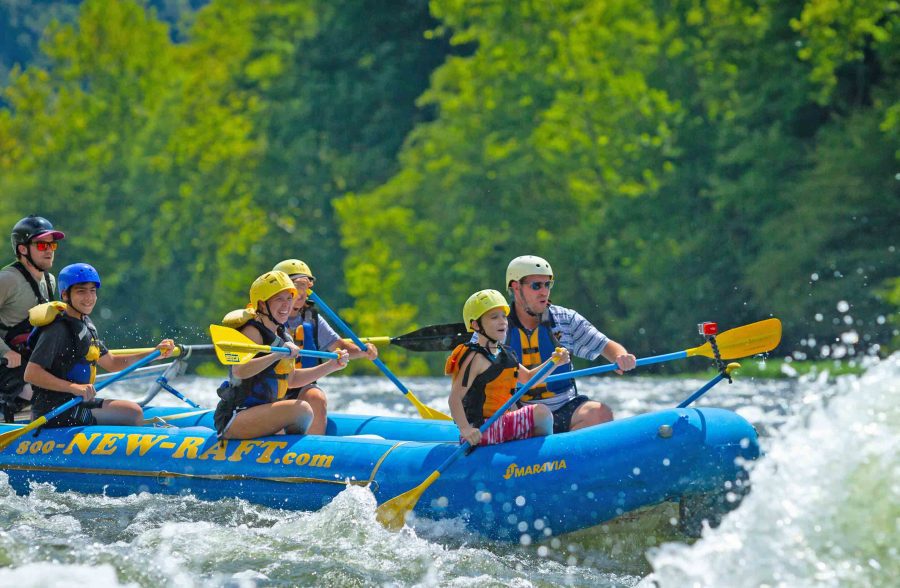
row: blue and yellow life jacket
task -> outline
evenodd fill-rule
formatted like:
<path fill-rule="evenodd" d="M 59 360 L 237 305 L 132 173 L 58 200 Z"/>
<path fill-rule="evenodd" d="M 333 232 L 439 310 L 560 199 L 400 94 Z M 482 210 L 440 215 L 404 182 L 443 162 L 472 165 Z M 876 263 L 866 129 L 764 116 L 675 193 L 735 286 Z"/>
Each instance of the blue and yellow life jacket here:
<path fill-rule="evenodd" d="M 318 350 L 317 342 L 318 334 L 318 313 L 314 308 L 306 307 L 301 312 L 302 321 L 295 329 L 293 335 L 295 344 L 305 350 Z M 296 363 L 298 367 L 307 368 L 314 367 L 320 364 L 321 360 L 318 358 L 306 356 L 301 356 L 296 359 Z"/>
<path fill-rule="evenodd" d="M 34 349 L 41 334 L 50 325 L 60 321 L 66 325 L 74 343 L 75 353 L 70 357 L 62 358 L 62 364 L 46 371 L 57 377 L 73 383 L 84 384 L 92 384 L 96 376 L 96 366 L 101 354 L 100 340 L 95 327 L 88 315 L 80 319 L 68 315 L 65 311 L 66 305 L 60 302 L 52 302 L 39 305 L 31 309 L 29 319 L 34 326 L 27 340 L 27 349 Z"/>
<path fill-rule="evenodd" d="M 530 332 L 520 323 L 513 304 L 508 318 L 510 327 L 507 339 L 507 345 L 514 351 L 522 365 L 530 369 L 539 366 L 551 357 L 556 348 L 560 346 L 559 339 L 559 334 L 556 330 L 556 325 L 551 313 L 547 312 L 548 319 L 541 322 L 535 330 Z M 575 379 L 567 379 L 549 383 L 544 383 L 534 387 L 522 397 L 522 401 L 531 401 L 551 398 L 560 393 L 567 392 L 575 387 Z M 573 370 L 571 362 L 557 368 L 551 373 L 555 375 L 569 372 Z"/>
<path fill-rule="evenodd" d="M 255 376 L 241 381 L 240 387 L 246 395 L 240 406 L 247 407 L 270 403 L 284 398 L 288 388 L 288 377 L 294 368 L 294 360 L 290 358 L 285 358 L 267 367 Z M 254 326 L 260 333 L 263 345 L 280 346 L 285 342 L 292 342 L 291 336 L 279 328 L 279 335 L 272 331 L 258 320 L 252 319 L 245 324 Z"/>

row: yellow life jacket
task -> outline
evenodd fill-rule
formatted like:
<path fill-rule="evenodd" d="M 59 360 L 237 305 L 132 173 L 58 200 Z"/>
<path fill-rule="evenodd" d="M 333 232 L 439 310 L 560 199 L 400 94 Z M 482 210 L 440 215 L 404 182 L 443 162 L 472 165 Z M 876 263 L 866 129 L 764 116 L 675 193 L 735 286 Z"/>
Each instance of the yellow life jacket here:
<path fill-rule="evenodd" d="M 471 342 L 457 346 L 445 362 L 445 375 L 455 376 L 468 354 L 475 352 L 483 356 L 491 363 L 489 367 L 473 379 L 470 386 L 468 380 L 471 361 L 463 375 L 462 385 L 468 389 L 462 400 L 467 419 L 473 426 L 479 426 L 501 408 L 515 392 L 517 386 L 519 362 L 502 344 L 496 357 L 482 346 Z"/>

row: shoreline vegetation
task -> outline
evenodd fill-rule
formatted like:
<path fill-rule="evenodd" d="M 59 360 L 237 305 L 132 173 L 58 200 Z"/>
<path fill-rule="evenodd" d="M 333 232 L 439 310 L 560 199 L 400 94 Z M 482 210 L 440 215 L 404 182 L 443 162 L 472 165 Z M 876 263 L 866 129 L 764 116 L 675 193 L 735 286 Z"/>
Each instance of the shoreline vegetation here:
<path fill-rule="evenodd" d="M 319 294 L 362 336 L 394 336 L 411 327 L 452 321 L 470 292 L 484 288 L 504 289 L 504 270 L 512 258 L 531 253 L 548 259 L 555 271 L 554 302 L 576 310 L 638 357 L 688 344 L 698 322 L 715 319 L 725 328 L 777 316 L 784 324 L 783 350 L 803 350 L 811 358 L 886 354 L 900 346 L 900 283 L 896 227 L 900 226 L 900 33 L 900 10 L 884 0 L 646 3 L 621 0 L 562 2 L 375 2 L 364 0 L 205 1 L 51 0 L 12 3 L 16 10 L 0 12 L 0 228 L 36 212 L 67 233 L 55 266 L 88 261 L 105 276 L 95 314 L 111 347 L 141 347 L 163 337 L 191 340 L 247 300 L 246 284 L 284 258 L 301 258 L 315 272 Z M 381 360 L 399 374 L 437 375 L 445 358 L 384 348 Z M 375 374 L 375 366 L 355 361 L 348 372 Z"/>

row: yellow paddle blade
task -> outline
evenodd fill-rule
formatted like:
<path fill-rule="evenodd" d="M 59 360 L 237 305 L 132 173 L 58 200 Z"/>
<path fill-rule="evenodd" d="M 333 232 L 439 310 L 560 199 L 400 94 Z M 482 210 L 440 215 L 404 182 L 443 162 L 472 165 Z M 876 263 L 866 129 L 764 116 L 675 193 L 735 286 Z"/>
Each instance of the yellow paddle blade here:
<path fill-rule="evenodd" d="M 772 318 L 725 331 L 716 337 L 716 340 L 722 360 L 742 358 L 770 351 L 778 345 L 781 339 L 782 327 L 780 320 L 776 318 Z M 715 358 L 710 342 L 701 346 L 686 350 L 688 356 L 700 355 L 711 358 Z"/>
<path fill-rule="evenodd" d="M 0 452 L 8 446 L 15 440 L 29 432 L 41 426 L 47 422 L 47 420 L 43 415 L 30 423 L 18 429 L 1 434 L 0 435 Z"/>
<path fill-rule="evenodd" d="M 407 398 L 416 408 L 422 418 L 436 420 L 453 420 L 451 417 L 424 404 L 415 397 L 411 391 L 406 393 Z"/>
<path fill-rule="evenodd" d="M 407 514 L 413 510 L 423 492 L 437 479 L 441 476 L 439 471 L 434 471 L 418 486 L 381 504 L 376 510 L 376 519 L 385 527 L 390 530 L 399 530 L 405 523 Z"/>
<path fill-rule="evenodd" d="M 258 352 L 271 350 L 268 346 L 259 345 L 235 329 L 219 325 L 210 325 L 210 333 L 215 349 L 217 357 L 223 365 L 232 365 L 245 363 L 254 357 Z"/>

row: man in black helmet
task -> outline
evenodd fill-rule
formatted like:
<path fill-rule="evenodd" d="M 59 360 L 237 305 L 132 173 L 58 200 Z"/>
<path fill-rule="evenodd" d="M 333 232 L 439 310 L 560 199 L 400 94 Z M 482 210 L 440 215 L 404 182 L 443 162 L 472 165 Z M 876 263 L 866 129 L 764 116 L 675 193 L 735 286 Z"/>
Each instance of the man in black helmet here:
<path fill-rule="evenodd" d="M 31 387 L 25 383 L 23 378 L 26 360 L 22 356 L 27 338 L 32 328 L 28 320 L 28 310 L 34 306 L 54 299 L 55 279 L 49 272 L 52 266 L 58 242 L 65 237 L 64 233 L 54 229 L 50 222 L 42 217 L 31 215 L 20 220 L 12 229 L 11 241 L 16 261 L 0 270 L 0 409 L 6 422 L 12 422 L 15 413 L 26 406 L 31 397 Z"/>

